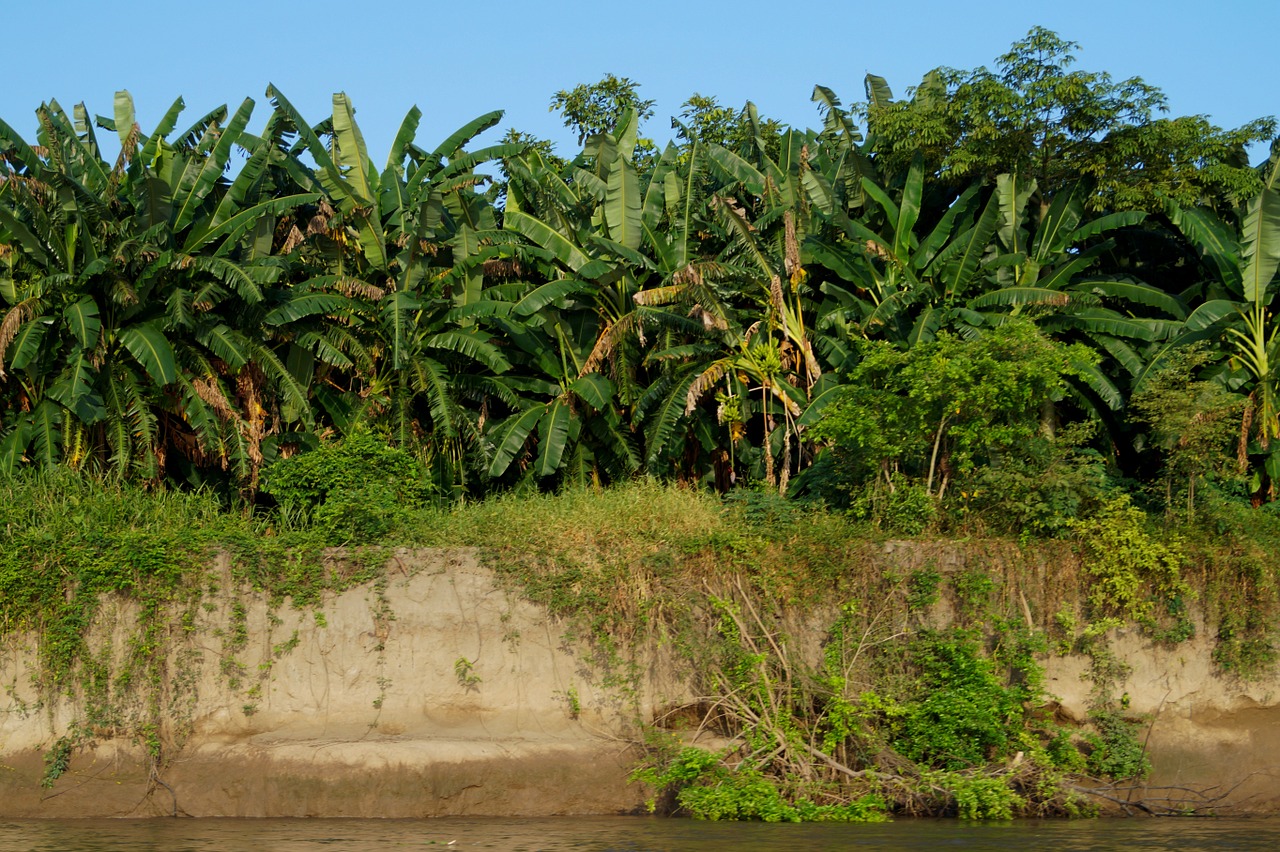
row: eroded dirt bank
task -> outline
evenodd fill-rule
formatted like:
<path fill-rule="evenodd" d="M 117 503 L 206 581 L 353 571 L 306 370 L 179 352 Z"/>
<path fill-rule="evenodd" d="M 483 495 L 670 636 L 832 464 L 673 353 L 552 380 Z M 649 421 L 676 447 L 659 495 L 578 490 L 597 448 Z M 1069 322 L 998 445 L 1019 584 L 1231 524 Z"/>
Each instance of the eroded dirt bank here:
<path fill-rule="evenodd" d="M 151 815 L 396 817 L 614 813 L 638 808 L 646 792 L 627 781 L 637 721 L 690 699 L 675 667 L 647 648 L 624 660 L 606 659 L 534 605 L 504 590 L 473 553 L 420 551 L 396 553 L 385 578 L 360 585 L 309 608 L 277 606 L 232 585 L 226 564 L 215 568 L 221 589 L 169 620 L 163 677 L 130 670 L 139 634 L 137 607 L 107 600 L 98 612 L 88 643 L 94 655 L 75 683 L 53 693 L 37 688 L 38 644 L 32 635 L 7 639 L 0 671 L 0 815 L 11 817 L 147 816 Z M 1243 682 L 1216 671 L 1203 624 L 1197 639 L 1171 647 L 1155 646 L 1135 633 L 1119 632 L 1110 645 L 1129 671 L 1114 682 L 1131 712 L 1152 718 L 1147 746 L 1154 769 L 1147 786 L 1215 788 L 1240 812 L 1280 810 L 1280 679 Z M 1088 658 L 1066 655 L 1047 659 L 1046 681 L 1063 719 L 1085 719 L 1092 689 Z"/>
<path fill-rule="evenodd" d="M 152 774 L 147 742 L 114 735 L 145 716 L 136 689 L 112 682 L 109 695 L 43 699 L 33 682 L 38 653 L 33 636 L 10 642 L 4 653 L 0 736 L 0 813 L 10 817 L 140 816 L 179 813 L 197 816 L 359 816 L 414 817 L 442 815 L 611 813 L 637 806 L 643 795 L 627 783 L 628 741 L 635 715 L 633 705 L 602 685 L 598 667 L 538 608 L 498 589 L 493 575 L 469 553 L 399 553 L 386 580 L 355 587 L 313 608 L 271 607 L 259 596 L 218 592 L 175 628 L 162 698 L 168 710 L 154 741 L 167 751 L 159 774 Z M 138 612 L 132 606 L 109 600 L 99 612 L 89 645 L 111 658 L 110 671 L 124 671 Z M 71 754 L 67 771 L 47 788 L 40 785 L 59 740 L 69 736 L 84 744 Z M 648 690 L 660 689 L 657 678 L 644 678 Z M 657 693 L 641 696 L 642 710 Z"/>

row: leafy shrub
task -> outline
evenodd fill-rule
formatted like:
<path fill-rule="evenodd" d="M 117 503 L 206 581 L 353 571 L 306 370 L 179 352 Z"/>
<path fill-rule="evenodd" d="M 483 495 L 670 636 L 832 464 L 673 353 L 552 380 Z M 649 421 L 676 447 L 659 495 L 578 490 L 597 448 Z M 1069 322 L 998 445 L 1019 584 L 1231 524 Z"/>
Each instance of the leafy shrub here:
<path fill-rule="evenodd" d="M 921 488 L 925 503 L 932 503 L 959 481 L 972 477 L 977 469 L 1027 457 L 1029 447 L 1047 443 L 1041 434 L 1041 408 L 1065 393 L 1065 378 L 1094 356 L 1083 348 L 1052 343 L 1027 321 L 1013 321 L 969 340 L 941 333 L 931 342 L 919 342 L 905 352 L 889 343 L 863 343 L 858 362 L 850 372 L 843 396 L 830 405 L 808 435 L 814 440 L 828 441 L 855 484 L 851 496 L 856 512 L 875 518 L 887 516 L 883 509 L 915 494 L 894 484 L 887 487 L 888 504 L 876 505 L 894 474 Z"/>
<path fill-rule="evenodd" d="M 911 482 L 899 475 L 894 475 L 890 485 L 879 479 L 867 483 L 853 493 L 849 511 L 855 519 L 871 522 L 886 533 L 917 537 L 931 527 L 938 517 L 936 504 L 923 485 Z"/>
<path fill-rule="evenodd" d="M 1008 820 L 1013 818 L 1015 812 L 1025 806 L 1025 800 L 1009 787 L 1004 778 L 984 776 L 968 776 L 947 772 L 929 776 L 930 780 L 947 790 L 954 799 L 959 818 L 970 820 Z"/>
<path fill-rule="evenodd" d="M 1086 734 L 1085 740 L 1093 748 L 1087 759 L 1087 767 L 1090 773 L 1096 776 L 1120 780 L 1143 778 L 1150 772 L 1151 767 L 1145 752 L 1145 748 L 1138 735 L 1142 727 L 1140 723 L 1126 719 L 1121 713 L 1113 710 L 1095 710 L 1089 717 L 1097 733 Z"/>
<path fill-rule="evenodd" d="M 942 577 L 933 567 L 914 571 L 907 580 L 907 597 L 908 609 L 912 611 L 924 610 L 936 603 L 939 598 L 939 589 Z"/>
<path fill-rule="evenodd" d="M 72 756 L 77 744 L 75 738 L 68 736 L 63 736 L 57 740 L 49 751 L 44 754 L 45 769 L 41 782 L 41 786 L 47 789 L 52 788 L 57 780 L 69 770 Z"/>
<path fill-rule="evenodd" d="M 1005 754 L 1011 740 L 1022 727 L 1024 692 L 1016 687 L 1006 686 L 997 673 L 995 663 L 979 654 L 977 643 L 966 634 L 957 631 L 948 633 L 924 633 L 911 644 L 911 658 L 919 672 L 915 685 L 915 697 L 892 707 L 889 713 L 895 751 L 918 763 L 945 769 L 959 769 L 983 765 Z"/>
<path fill-rule="evenodd" d="M 964 571 L 951 578 L 951 584 L 957 604 L 958 613 L 963 621 L 972 621 L 980 618 L 988 612 L 992 596 L 995 590 L 995 582 L 987 571 L 977 568 Z"/>
<path fill-rule="evenodd" d="M 1171 513 L 1175 507 L 1175 491 L 1185 495 L 1186 515 L 1194 516 L 1198 482 L 1208 479 L 1243 479 L 1236 469 L 1237 461 L 1235 449 L 1240 437 L 1240 415 L 1246 403 L 1242 397 L 1217 381 L 1195 380 L 1196 374 L 1215 359 L 1214 352 L 1203 342 L 1176 350 L 1163 360 L 1164 366 L 1145 382 L 1133 395 L 1129 405 L 1136 417 L 1150 428 L 1149 439 L 1162 454 L 1166 508 Z"/>
<path fill-rule="evenodd" d="M 423 467 L 408 453 L 389 446 L 378 436 L 363 431 L 350 434 L 340 441 L 273 462 L 264 472 L 262 490 L 276 500 L 285 516 L 297 516 L 324 529 L 331 544 L 370 542 L 385 536 L 403 520 L 408 510 L 421 506 L 430 493 Z"/>
<path fill-rule="evenodd" d="M 1180 576 L 1180 568 L 1185 559 L 1181 542 L 1177 537 L 1166 534 L 1164 542 L 1156 540 L 1147 530 L 1147 516 L 1132 504 L 1126 494 L 1107 502 L 1096 516 L 1085 521 L 1073 522 L 1072 528 L 1079 536 L 1088 552 L 1084 570 L 1090 579 L 1089 602 L 1105 614 L 1116 614 L 1146 625 L 1154 625 L 1155 603 L 1183 597 L 1191 592 Z"/>
<path fill-rule="evenodd" d="M 1038 437 L 1026 442 L 1019 453 L 1007 454 L 978 469 L 957 494 L 953 490 L 952 503 L 959 502 L 961 511 L 978 513 L 986 525 L 998 531 L 1019 536 L 1056 537 L 1068 532 L 1072 521 L 1086 516 L 1105 498 L 1109 483 L 1103 458 L 1095 451 L 1082 448 L 1092 434 L 1093 428 L 1072 427 L 1064 430 L 1052 441 Z"/>
<path fill-rule="evenodd" d="M 650 785 L 659 795 L 696 819 L 713 820 L 755 820 L 767 822 L 872 822 L 886 819 L 884 801 L 877 796 L 867 795 L 846 803 L 818 805 L 807 795 L 784 792 L 776 781 L 749 767 L 729 769 L 719 755 L 696 747 L 679 747 L 673 737 L 657 748 L 658 761 L 632 773 L 632 779 Z M 648 802 L 651 811 L 656 810 L 657 798 Z"/>

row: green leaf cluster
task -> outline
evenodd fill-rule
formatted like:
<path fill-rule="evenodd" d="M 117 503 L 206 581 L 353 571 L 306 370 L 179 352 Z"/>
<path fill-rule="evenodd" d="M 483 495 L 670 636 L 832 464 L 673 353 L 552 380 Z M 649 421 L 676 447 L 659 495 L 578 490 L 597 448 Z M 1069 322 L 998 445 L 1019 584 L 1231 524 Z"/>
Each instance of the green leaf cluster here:
<path fill-rule="evenodd" d="M 298 516 L 326 532 L 333 544 L 356 544 L 377 541 L 386 535 L 414 509 L 423 506 L 431 493 L 430 483 L 420 462 L 403 450 L 389 446 L 382 438 L 368 431 L 356 431 L 333 443 L 322 443 L 316 448 L 278 459 L 266 468 L 263 475 L 262 491 L 277 501 L 285 518 Z"/>

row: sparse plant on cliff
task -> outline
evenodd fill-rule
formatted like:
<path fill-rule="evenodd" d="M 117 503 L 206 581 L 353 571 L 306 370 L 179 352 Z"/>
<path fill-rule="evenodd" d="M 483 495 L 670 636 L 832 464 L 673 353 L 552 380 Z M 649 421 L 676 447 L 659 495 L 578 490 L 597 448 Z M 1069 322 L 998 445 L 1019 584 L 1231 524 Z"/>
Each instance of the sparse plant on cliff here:
<path fill-rule="evenodd" d="M 458 657 L 454 663 L 454 670 L 458 683 L 467 691 L 476 691 L 482 680 L 474 671 L 475 662 L 464 657 Z"/>
<path fill-rule="evenodd" d="M 887 809 L 910 813 L 951 813 L 973 819 L 1006 819 L 1016 815 L 1075 814 L 1085 811 L 1067 779 L 1086 765 L 1076 742 L 1040 717 L 1042 673 L 1034 655 L 1044 650 L 1044 641 L 1020 620 L 995 621 L 990 638 L 979 630 L 907 628 L 911 599 L 921 594 L 918 581 L 888 580 L 896 585 L 868 592 L 881 602 L 869 608 L 846 602 L 827 631 L 820 660 L 808 658 L 780 627 L 783 616 L 773 603 L 750 594 L 737 584 L 731 596 L 711 598 L 708 620 L 716 626 L 698 647 L 696 675 L 708 699 L 695 709 L 698 731 L 708 730 L 731 742 L 722 752 L 711 753 L 659 736 L 650 740 L 649 760 L 636 777 L 654 787 L 653 807 L 714 819 L 868 819 Z M 816 800 L 835 804 L 832 811 L 809 808 Z"/>
<path fill-rule="evenodd" d="M 1142 723 L 1127 717 L 1118 709 L 1098 709 L 1091 713 L 1089 719 L 1095 731 L 1084 736 L 1090 750 L 1087 760 L 1088 771 L 1096 776 L 1119 781 L 1145 778 L 1152 768 L 1140 735 L 1144 728 Z"/>
<path fill-rule="evenodd" d="M 77 745 L 76 737 L 68 735 L 59 738 L 44 756 L 45 769 L 41 784 L 45 788 L 51 788 L 57 780 L 69 770 L 71 758 Z"/>

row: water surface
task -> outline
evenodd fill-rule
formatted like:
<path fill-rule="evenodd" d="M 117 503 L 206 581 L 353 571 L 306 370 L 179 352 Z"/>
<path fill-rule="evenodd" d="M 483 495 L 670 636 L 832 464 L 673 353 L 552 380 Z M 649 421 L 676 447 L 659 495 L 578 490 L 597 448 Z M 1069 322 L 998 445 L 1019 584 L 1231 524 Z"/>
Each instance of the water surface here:
<path fill-rule="evenodd" d="M 251 852 L 333 852 L 337 850 L 492 850 L 496 852 L 697 852 L 825 850 L 1155 850 L 1280 850 L 1280 819 L 1152 819 L 1065 821 L 1020 821 L 996 824 L 977 824 L 946 820 L 907 820 L 868 825 L 718 823 L 639 817 L 569 817 L 532 819 L 458 818 L 423 820 L 314 819 L 188 819 L 36 821 L 0 819 L 0 852 Z"/>

